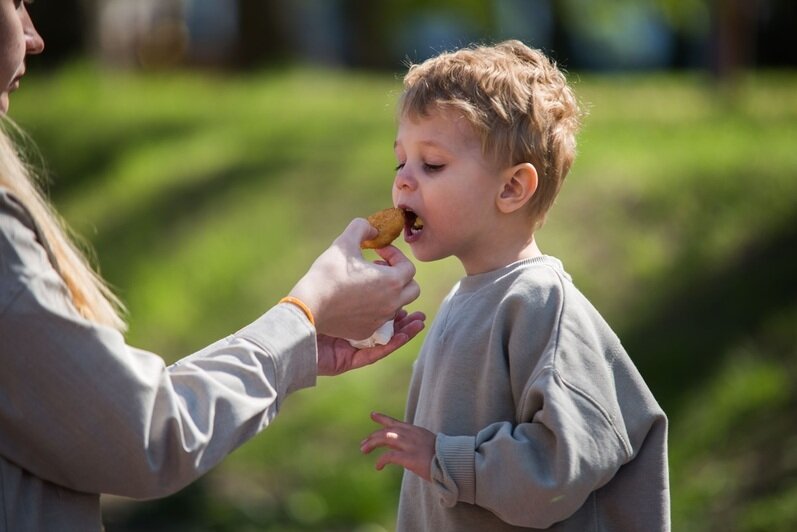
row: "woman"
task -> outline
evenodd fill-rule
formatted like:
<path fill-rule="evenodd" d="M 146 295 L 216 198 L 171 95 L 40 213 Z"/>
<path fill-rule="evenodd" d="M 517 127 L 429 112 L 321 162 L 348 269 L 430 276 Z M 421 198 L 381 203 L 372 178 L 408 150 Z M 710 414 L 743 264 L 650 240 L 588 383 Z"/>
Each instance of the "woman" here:
<path fill-rule="evenodd" d="M 333 375 L 377 361 L 407 342 L 423 328 L 423 314 L 409 314 L 399 309 L 419 296 L 412 265 L 397 248 L 382 250 L 383 264 L 368 264 L 359 253 L 359 243 L 377 232 L 362 219 L 355 220 L 315 262 L 283 301 L 236 333 L 168 367 L 159 356 L 125 345 L 119 302 L 68 239 L 57 218 L 41 195 L 7 135 L 0 131 L 0 530 L 101 530 L 100 492 L 147 499 L 171 494 L 205 473 L 234 449 L 268 425 L 288 393 L 315 384 L 316 375 Z M 26 55 L 40 53 L 44 46 L 21 0 L 0 0 L 0 115 L 4 115 L 24 73 Z M 386 346 L 356 351 L 344 338 L 363 338 L 395 315 L 397 332 Z"/>

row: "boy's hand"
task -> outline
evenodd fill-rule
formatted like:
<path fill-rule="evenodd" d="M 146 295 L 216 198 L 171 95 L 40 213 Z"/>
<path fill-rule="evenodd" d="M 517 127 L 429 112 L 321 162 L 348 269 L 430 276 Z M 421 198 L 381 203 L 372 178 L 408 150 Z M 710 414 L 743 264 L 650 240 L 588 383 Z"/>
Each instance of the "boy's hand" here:
<path fill-rule="evenodd" d="M 386 345 L 379 345 L 366 349 L 357 349 L 351 346 L 348 340 L 319 334 L 317 338 L 318 357 L 317 364 L 318 375 L 333 376 L 371 364 L 385 357 L 405 344 L 419 333 L 424 327 L 425 315 L 421 312 L 415 312 L 408 315 L 406 311 L 401 309 L 396 316 L 394 323 L 394 335 Z"/>
<path fill-rule="evenodd" d="M 386 447 L 390 449 L 379 457 L 376 464 L 376 469 L 381 470 L 387 465 L 392 463 L 403 467 L 427 481 L 431 480 L 430 468 L 435 452 L 436 435 L 428 430 L 406 423 L 397 420 L 383 414 L 373 412 L 371 418 L 384 427 L 372 433 L 361 444 L 361 451 L 366 454 L 379 447 Z"/>

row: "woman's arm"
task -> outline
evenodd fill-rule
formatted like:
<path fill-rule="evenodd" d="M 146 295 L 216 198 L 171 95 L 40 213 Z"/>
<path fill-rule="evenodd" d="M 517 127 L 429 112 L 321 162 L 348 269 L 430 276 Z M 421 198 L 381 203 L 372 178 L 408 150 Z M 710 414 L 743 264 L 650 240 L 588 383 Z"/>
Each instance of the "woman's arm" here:
<path fill-rule="evenodd" d="M 0 203 L 0 426 L 0 454 L 36 476 L 78 491 L 112 493 L 142 498 L 163 496 L 178 490 L 216 465 L 224 456 L 265 427 L 277 413 L 286 394 L 316 383 L 318 337 L 306 314 L 290 303 L 280 304 L 237 333 L 214 344 L 168 368 L 159 356 L 127 346 L 119 333 L 83 319 L 72 305 L 68 290 L 53 267 L 24 208 L 3 194 Z M 373 353 L 346 351 L 340 367 L 346 369 L 374 361 L 410 338 L 421 328 L 416 315 L 391 345 Z M 322 347 L 332 355 L 326 336 Z M 350 283 L 354 289 L 363 279 Z"/>
<path fill-rule="evenodd" d="M 172 493 L 204 474 L 235 448 L 269 424 L 287 393 L 315 383 L 315 334 L 306 319 L 287 305 L 279 305 L 238 333 L 168 368 L 158 356 L 126 346 L 120 334 L 40 305 L 34 294 L 42 287 L 35 281 L 31 290 L 20 293 L 0 317 L 3 367 L 0 376 L 0 454 L 37 476 L 78 491 L 112 493 L 141 498 L 157 497 Z"/>

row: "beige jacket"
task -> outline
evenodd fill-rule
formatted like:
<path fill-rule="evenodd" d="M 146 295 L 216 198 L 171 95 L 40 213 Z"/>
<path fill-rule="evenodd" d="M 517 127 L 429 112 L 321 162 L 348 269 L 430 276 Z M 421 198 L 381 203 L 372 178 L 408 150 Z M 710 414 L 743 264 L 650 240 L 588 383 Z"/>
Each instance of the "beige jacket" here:
<path fill-rule="evenodd" d="M 87 322 L 78 315 L 49 256 L 49 252 L 28 212 L 5 190 L 0 187 L 0 531 L 101 530 L 99 493 L 108 493 L 137 498 L 156 498 L 175 492 L 204 474 L 233 450 L 268 425 L 280 409 L 281 401 L 292 391 L 315 384 L 317 355 L 314 329 L 301 312 L 291 305 L 277 305 L 249 326 L 168 367 L 153 353 L 129 347 L 119 332 Z"/>

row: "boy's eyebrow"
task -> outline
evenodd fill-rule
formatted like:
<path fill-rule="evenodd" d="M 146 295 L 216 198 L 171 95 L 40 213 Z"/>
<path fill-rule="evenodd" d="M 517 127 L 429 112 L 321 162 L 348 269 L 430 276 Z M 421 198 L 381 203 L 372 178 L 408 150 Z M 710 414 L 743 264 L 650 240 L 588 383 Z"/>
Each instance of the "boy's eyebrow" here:
<path fill-rule="evenodd" d="M 423 140 L 416 143 L 420 145 L 433 147 L 441 149 L 448 151 L 449 149 L 443 144 L 439 142 L 432 140 Z M 399 145 L 398 140 L 394 140 L 393 146 L 394 150 Z"/>

